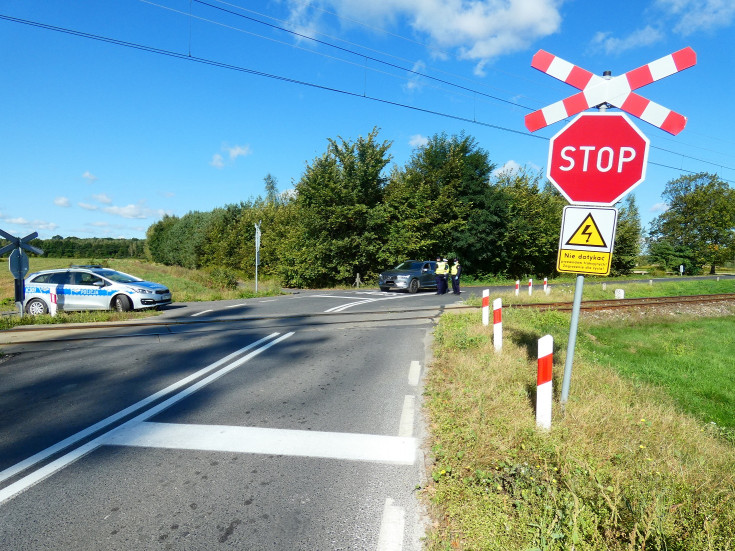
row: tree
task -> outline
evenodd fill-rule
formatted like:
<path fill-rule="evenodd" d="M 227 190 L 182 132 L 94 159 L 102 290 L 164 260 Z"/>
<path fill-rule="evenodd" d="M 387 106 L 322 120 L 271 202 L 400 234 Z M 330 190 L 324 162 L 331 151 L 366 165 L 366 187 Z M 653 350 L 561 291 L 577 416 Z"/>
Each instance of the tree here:
<path fill-rule="evenodd" d="M 640 218 L 634 195 L 630 194 L 623 201 L 623 205 L 619 208 L 616 234 L 611 264 L 611 275 L 627 275 L 634 269 L 637 264 L 640 248 L 642 233 Z"/>
<path fill-rule="evenodd" d="M 662 195 L 669 207 L 667 211 L 657 217 L 652 223 L 651 236 L 654 241 L 666 241 L 671 244 L 685 244 L 690 247 L 697 265 L 710 264 L 710 274 L 715 274 L 715 267 L 729 255 L 735 241 L 735 191 L 716 175 L 702 172 L 697 174 L 683 176 L 668 182 Z"/>
<path fill-rule="evenodd" d="M 390 160 L 389 150 L 391 142 L 377 142 L 378 129 L 374 128 L 368 135 L 352 142 L 342 139 L 328 141 L 327 151 L 307 166 L 305 173 L 297 184 L 294 214 L 296 225 L 280 246 L 280 270 L 285 284 L 300 286 L 325 286 L 337 283 L 351 283 L 359 272 L 363 278 L 376 276 L 380 270 L 376 263 L 384 238 L 385 219 L 381 207 L 386 179 L 382 172 Z"/>
<path fill-rule="evenodd" d="M 525 170 L 510 172 L 501 172 L 494 186 L 506 195 L 503 217 L 505 224 L 494 247 L 495 261 L 494 272 L 516 278 L 531 275 L 542 277 L 555 272 L 562 212 L 566 202 L 555 188 L 548 182 L 541 186 L 542 174 L 532 174 Z"/>

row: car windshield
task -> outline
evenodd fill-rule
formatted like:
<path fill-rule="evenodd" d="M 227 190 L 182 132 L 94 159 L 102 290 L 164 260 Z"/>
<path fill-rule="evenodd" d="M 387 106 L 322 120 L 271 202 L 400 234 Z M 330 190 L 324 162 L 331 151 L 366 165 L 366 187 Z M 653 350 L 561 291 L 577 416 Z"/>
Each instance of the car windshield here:
<path fill-rule="evenodd" d="M 132 283 L 136 282 L 141 281 L 140 279 L 130 275 L 112 270 L 98 270 L 94 272 L 101 276 L 118 283 Z"/>
<path fill-rule="evenodd" d="M 399 270 L 421 270 L 422 266 L 423 266 L 423 262 L 404 262 L 400 264 L 394 269 Z"/>

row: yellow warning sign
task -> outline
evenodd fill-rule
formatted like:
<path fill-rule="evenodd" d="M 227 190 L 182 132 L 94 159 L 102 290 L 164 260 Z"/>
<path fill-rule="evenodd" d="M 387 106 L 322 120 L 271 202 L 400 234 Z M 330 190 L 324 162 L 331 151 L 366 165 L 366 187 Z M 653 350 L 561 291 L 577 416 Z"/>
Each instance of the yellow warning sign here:
<path fill-rule="evenodd" d="M 582 274 L 601 275 L 608 275 L 610 271 L 611 261 L 611 252 L 599 252 L 564 249 L 560 249 L 557 261 L 557 271 Z"/>
<path fill-rule="evenodd" d="M 573 245 L 593 247 L 608 248 L 606 243 L 591 213 L 590 212 L 564 245 Z"/>

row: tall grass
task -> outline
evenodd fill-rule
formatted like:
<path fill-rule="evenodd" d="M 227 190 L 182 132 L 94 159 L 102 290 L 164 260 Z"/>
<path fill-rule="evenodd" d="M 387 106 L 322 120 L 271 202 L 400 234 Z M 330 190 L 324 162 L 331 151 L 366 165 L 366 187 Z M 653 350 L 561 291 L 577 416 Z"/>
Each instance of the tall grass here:
<path fill-rule="evenodd" d="M 555 403 L 552 430 L 545 433 L 535 427 L 534 409 L 537 338 L 551 333 L 555 340 L 555 394 L 558 401 L 570 316 L 557 312 L 510 310 L 504 313 L 505 339 L 503 353 L 494 353 L 490 331 L 481 325 L 479 313 L 445 314 L 436 329 L 435 357 L 426 384 L 426 404 L 431 426 L 434 463 L 426 492 L 435 521 L 427 542 L 427 549 L 508 550 L 735 550 L 735 445 L 707 421 L 715 416 L 708 406 L 717 401 L 733 414 L 732 395 L 703 393 L 699 402 L 686 403 L 678 392 L 668 392 L 663 378 L 652 382 L 641 376 L 634 358 L 622 367 L 618 358 L 636 354 L 628 337 L 636 332 L 652 352 L 646 360 L 674 378 L 693 366 L 701 380 L 718 380 L 723 373 L 712 368 L 713 356 L 724 362 L 730 350 L 712 350 L 711 339 L 732 322 L 732 316 L 715 320 L 693 321 L 694 334 L 684 347 L 676 331 L 660 331 L 653 320 L 645 329 L 641 320 L 624 331 L 609 330 L 612 325 L 581 323 L 569 401 L 563 414 Z M 679 365 L 669 360 L 669 352 L 679 350 L 696 365 Z M 691 321 L 681 315 L 679 324 Z"/>

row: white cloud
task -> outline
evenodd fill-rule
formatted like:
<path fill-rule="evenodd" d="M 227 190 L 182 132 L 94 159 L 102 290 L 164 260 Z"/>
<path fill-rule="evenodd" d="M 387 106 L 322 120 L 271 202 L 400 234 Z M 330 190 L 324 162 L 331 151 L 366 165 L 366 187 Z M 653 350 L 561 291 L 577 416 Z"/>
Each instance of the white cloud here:
<path fill-rule="evenodd" d="M 420 134 L 415 134 L 410 137 L 409 144 L 410 146 L 415 148 L 418 147 L 425 147 L 428 143 L 428 138 Z"/>
<path fill-rule="evenodd" d="M 68 198 L 66 197 L 60 196 L 55 198 L 53 202 L 56 206 L 63 207 L 70 207 L 70 202 Z"/>
<path fill-rule="evenodd" d="M 510 175 L 516 172 L 520 172 L 523 167 L 517 162 L 513 160 L 508 160 L 503 166 L 496 169 L 492 174 L 495 178 L 499 175 L 504 173 Z"/>
<path fill-rule="evenodd" d="M 664 38 L 664 34 L 659 30 L 654 28 L 649 25 L 641 29 L 635 30 L 627 36 L 622 38 L 613 37 L 610 32 L 598 32 L 592 40 L 592 46 L 601 49 L 607 54 L 621 53 L 628 50 L 657 43 Z"/>
<path fill-rule="evenodd" d="M 159 209 L 151 209 L 145 206 L 145 201 L 140 201 L 136 204 L 131 204 L 124 206 L 114 206 L 104 207 L 102 210 L 107 213 L 129 219 L 141 219 L 161 217 L 167 213 L 163 210 Z"/>
<path fill-rule="evenodd" d="M 665 212 L 669 209 L 669 205 L 666 203 L 661 202 L 653 205 L 652 206 L 649 210 L 649 212 L 655 213 L 659 212 L 661 213 Z"/>
<path fill-rule="evenodd" d="M 366 3 L 362 0 L 324 0 L 320 3 L 291 0 L 291 21 L 298 21 L 302 28 L 314 29 L 317 24 L 321 10 L 336 12 L 342 19 L 343 24 L 353 24 L 358 21 L 364 25 L 385 27 L 402 18 L 418 33 L 427 39 L 434 54 L 450 48 L 459 58 L 478 62 L 475 72 L 482 72 L 484 65 L 493 58 L 525 49 L 536 40 L 560 31 L 561 17 L 558 8 L 563 0 L 386 0 Z"/>
<path fill-rule="evenodd" d="M 248 145 L 241 145 L 231 146 L 223 145 L 221 149 L 224 154 L 220 153 L 215 153 L 210 161 L 210 165 L 218 169 L 222 169 L 228 164 L 232 164 L 239 157 L 245 157 L 252 154 L 252 148 Z"/>
<path fill-rule="evenodd" d="M 95 182 L 98 178 L 94 175 L 88 171 L 85 171 L 82 176 L 85 179 L 90 183 L 91 183 Z"/>
<path fill-rule="evenodd" d="M 15 217 L 13 218 L 0 215 L 0 219 L 3 223 L 25 228 L 35 231 L 41 230 L 44 231 L 52 231 L 59 227 L 54 223 L 36 219 L 31 221 L 23 217 Z"/>
<path fill-rule="evenodd" d="M 698 31 L 708 31 L 716 28 L 729 26 L 735 17 L 735 3 L 731 0 L 656 0 L 655 6 L 661 10 L 671 15 L 676 20 L 673 29 L 676 33 L 687 36 Z"/>
<path fill-rule="evenodd" d="M 251 155 L 252 153 L 251 149 L 249 145 L 239 146 L 230 147 L 226 148 L 229 155 L 230 160 L 234 160 L 238 157 L 242 157 Z"/>
<path fill-rule="evenodd" d="M 214 168 L 220 169 L 224 167 L 224 159 L 221 154 L 214 154 L 211 161 L 210 160 L 210 165 L 216 167 Z"/>
<path fill-rule="evenodd" d="M 96 205 L 94 205 L 86 203 L 79 202 L 78 205 L 81 209 L 93 211 L 98 210 L 99 207 Z"/>
<path fill-rule="evenodd" d="M 408 73 L 408 79 L 404 86 L 404 90 L 411 92 L 423 88 L 424 82 L 424 78 L 417 74 L 416 73 L 422 73 L 426 72 L 426 64 L 422 61 L 417 61 L 412 68 L 412 69 L 415 73 L 414 73 Z"/>
<path fill-rule="evenodd" d="M 94 199 L 100 203 L 105 204 L 110 204 L 112 203 L 112 199 L 107 195 L 103 193 L 99 194 L 96 194 L 92 196 Z"/>

